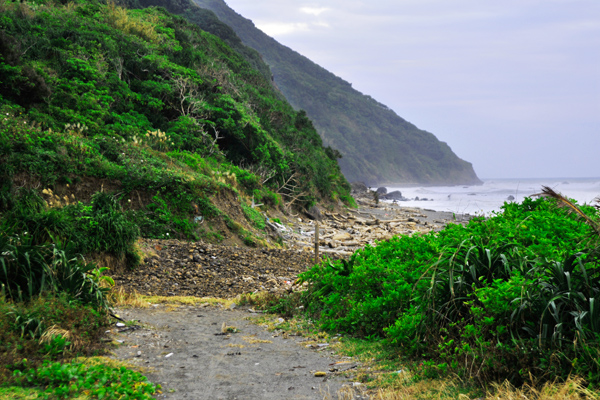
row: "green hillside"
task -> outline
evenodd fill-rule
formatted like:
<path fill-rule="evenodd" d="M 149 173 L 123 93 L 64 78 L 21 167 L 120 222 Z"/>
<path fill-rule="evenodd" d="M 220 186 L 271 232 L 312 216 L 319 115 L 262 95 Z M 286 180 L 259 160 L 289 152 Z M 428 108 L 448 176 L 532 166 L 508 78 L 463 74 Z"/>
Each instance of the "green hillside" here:
<path fill-rule="evenodd" d="M 0 112 L 0 221 L 41 223 L 38 216 L 15 215 L 28 208 L 18 206 L 32 200 L 41 216 L 56 215 L 69 221 L 45 221 L 42 228 L 50 232 L 39 237 L 43 241 L 53 235 L 72 238 L 93 211 L 86 209 L 98 191 L 113 193 L 126 220 L 140 227 L 142 236 L 195 238 L 209 234 L 221 238 L 226 230 L 234 232 L 248 244 L 255 244 L 265 233 L 253 230 L 258 210 L 248 206 L 254 201 L 273 208 L 301 208 L 319 202 L 348 201 L 349 186 L 338 168 L 334 150 L 325 147 L 305 113 L 295 111 L 264 76 L 268 69 L 252 49 L 245 52 L 263 72 L 256 71 L 242 56 L 217 37 L 160 8 L 131 10 L 94 1 L 71 2 L 65 5 L 33 1 L 21 3 L 2 1 L 0 5 Z M 88 252 L 101 251 L 97 245 L 80 243 L 80 251 Z M 206 219 L 210 224 L 198 224 Z"/>
<path fill-rule="evenodd" d="M 292 50 L 280 44 L 256 28 L 252 22 L 236 13 L 222 0 L 195 0 L 199 6 L 212 10 L 224 22 L 233 28 L 245 44 L 257 50 L 271 68 L 276 85 L 295 108 L 305 110 L 314 123 L 325 143 L 339 150 L 344 157 L 339 161 L 343 172 L 350 181 L 361 180 L 372 184 L 381 183 L 466 184 L 480 183 L 471 164 L 457 157 L 446 143 L 439 141 L 433 134 L 419 129 L 376 100 L 353 89 L 350 84 Z"/>

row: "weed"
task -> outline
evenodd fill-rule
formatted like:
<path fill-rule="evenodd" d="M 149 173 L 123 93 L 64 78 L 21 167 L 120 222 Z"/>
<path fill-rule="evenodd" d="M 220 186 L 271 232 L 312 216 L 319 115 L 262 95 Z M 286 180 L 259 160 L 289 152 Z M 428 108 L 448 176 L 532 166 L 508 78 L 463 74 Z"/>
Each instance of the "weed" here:
<path fill-rule="evenodd" d="M 117 399 L 132 396 L 141 399 L 152 399 L 152 394 L 156 393 L 160 386 L 148 383 L 147 378 L 138 372 L 122 367 L 117 368 L 101 364 L 88 366 L 80 363 L 51 363 L 45 362 L 41 367 L 28 369 L 23 372 L 16 370 L 14 374 L 16 384 L 25 387 L 44 387 L 45 389 L 42 393 L 42 398 L 63 397 L 78 393 L 85 393 L 90 396 L 96 396 L 100 398 Z"/>

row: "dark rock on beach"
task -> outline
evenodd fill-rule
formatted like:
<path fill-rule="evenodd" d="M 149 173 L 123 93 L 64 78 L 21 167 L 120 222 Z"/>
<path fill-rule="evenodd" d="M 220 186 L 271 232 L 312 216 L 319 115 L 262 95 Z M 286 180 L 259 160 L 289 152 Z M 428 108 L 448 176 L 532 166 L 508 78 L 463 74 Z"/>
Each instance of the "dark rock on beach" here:
<path fill-rule="evenodd" d="M 386 194 L 382 196 L 381 195 L 381 199 L 390 200 L 403 200 L 403 197 L 401 192 L 399 191 L 393 191 L 391 192 Z"/>
<path fill-rule="evenodd" d="M 385 187 L 379 187 L 378 189 L 377 187 L 376 193 L 380 195 L 381 196 L 386 195 L 387 193 L 387 188 Z"/>
<path fill-rule="evenodd" d="M 354 182 L 352 183 L 351 184 L 351 191 L 352 195 L 359 195 L 367 193 L 369 190 L 367 186 L 364 182 Z"/>

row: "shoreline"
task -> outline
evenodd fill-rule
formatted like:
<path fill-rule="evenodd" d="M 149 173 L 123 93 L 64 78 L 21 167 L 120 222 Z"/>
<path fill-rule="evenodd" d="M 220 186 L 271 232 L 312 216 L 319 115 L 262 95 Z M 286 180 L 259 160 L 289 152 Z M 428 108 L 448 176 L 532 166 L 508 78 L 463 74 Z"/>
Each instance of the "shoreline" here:
<path fill-rule="evenodd" d="M 388 240 L 397 235 L 409 235 L 440 230 L 449 223 L 466 223 L 474 216 L 467 214 L 458 214 L 446 211 L 438 211 L 430 209 L 413 207 L 402 207 L 401 202 L 396 204 L 381 201 L 377 205 L 371 198 L 354 194 L 358 209 L 349 208 L 339 212 L 321 211 L 319 221 L 319 253 L 334 254 L 344 257 L 349 256 L 355 251 L 367 245 L 375 245 L 379 241 Z M 278 224 L 279 233 L 287 244 L 289 249 L 297 249 L 314 253 L 316 219 L 304 219 L 300 217 L 289 221 L 288 227 Z"/>

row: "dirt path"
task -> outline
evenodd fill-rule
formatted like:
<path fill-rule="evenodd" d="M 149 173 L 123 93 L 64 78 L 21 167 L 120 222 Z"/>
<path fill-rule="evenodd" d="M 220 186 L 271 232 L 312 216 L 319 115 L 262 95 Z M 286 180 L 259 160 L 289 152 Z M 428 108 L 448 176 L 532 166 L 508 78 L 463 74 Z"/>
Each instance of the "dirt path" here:
<path fill-rule="evenodd" d="M 266 328 L 253 323 L 247 319 L 253 316 L 248 310 L 213 307 L 183 306 L 175 309 L 164 305 L 156 305 L 146 309 L 131 309 L 119 310 L 121 317 L 127 320 L 139 320 L 140 328 L 113 328 L 114 338 L 124 342 L 115 352 L 116 357 L 148 369 L 145 373 L 149 380 L 162 385 L 162 393 L 158 398 L 181 399 L 338 399 L 337 392 L 345 384 L 352 384 L 341 374 L 334 374 L 329 371 L 337 361 L 326 346 L 307 348 L 306 339 L 295 336 L 288 337 L 280 331 L 268 332 Z M 356 365 L 345 359 L 346 363 L 337 365 L 337 369 L 350 371 Z M 230 330 L 237 329 L 235 333 L 222 333 L 223 322 Z M 314 377 L 317 371 L 327 372 L 326 377 Z M 117 331 L 131 329 L 124 332 Z"/>
<path fill-rule="evenodd" d="M 117 357 L 151 369 L 147 375 L 151 381 L 163 385 L 163 392 L 158 398 L 181 399 L 337 399 L 337 391 L 350 382 L 338 373 L 330 373 L 333 364 L 337 361 L 327 347 L 307 348 L 302 338 L 278 336 L 246 320 L 251 314 L 240 309 L 206 308 L 185 306 L 175 309 L 160 304 L 146 309 L 120 310 L 126 320 L 139 320 L 143 328 L 119 333 L 116 338 L 125 342 L 116 352 Z M 298 218 L 280 233 L 289 249 L 253 249 L 169 240 L 145 240 L 143 246 L 148 255 L 146 262 L 134 271 L 127 271 L 113 277 L 119 287 L 146 295 L 181 296 L 232 298 L 240 294 L 252 292 L 285 292 L 293 290 L 297 275 L 315 264 L 311 246 L 314 241 L 313 221 Z M 407 209 L 388 204 L 375 207 L 364 206 L 352 213 L 359 216 L 325 214 L 322 223 L 323 238 L 343 234 L 363 239 L 350 248 L 347 241 L 329 242 L 326 247 L 336 252 L 340 247 L 353 251 L 365 241 L 379 240 L 400 232 L 427 231 L 439 228 L 452 218 L 451 214 L 415 209 Z M 223 323 L 238 329 L 238 333 L 220 334 Z M 333 366 L 347 375 L 354 364 L 348 363 Z M 327 372 L 326 377 L 314 377 L 317 371 Z M 304 247 L 311 251 L 298 250 Z"/>

